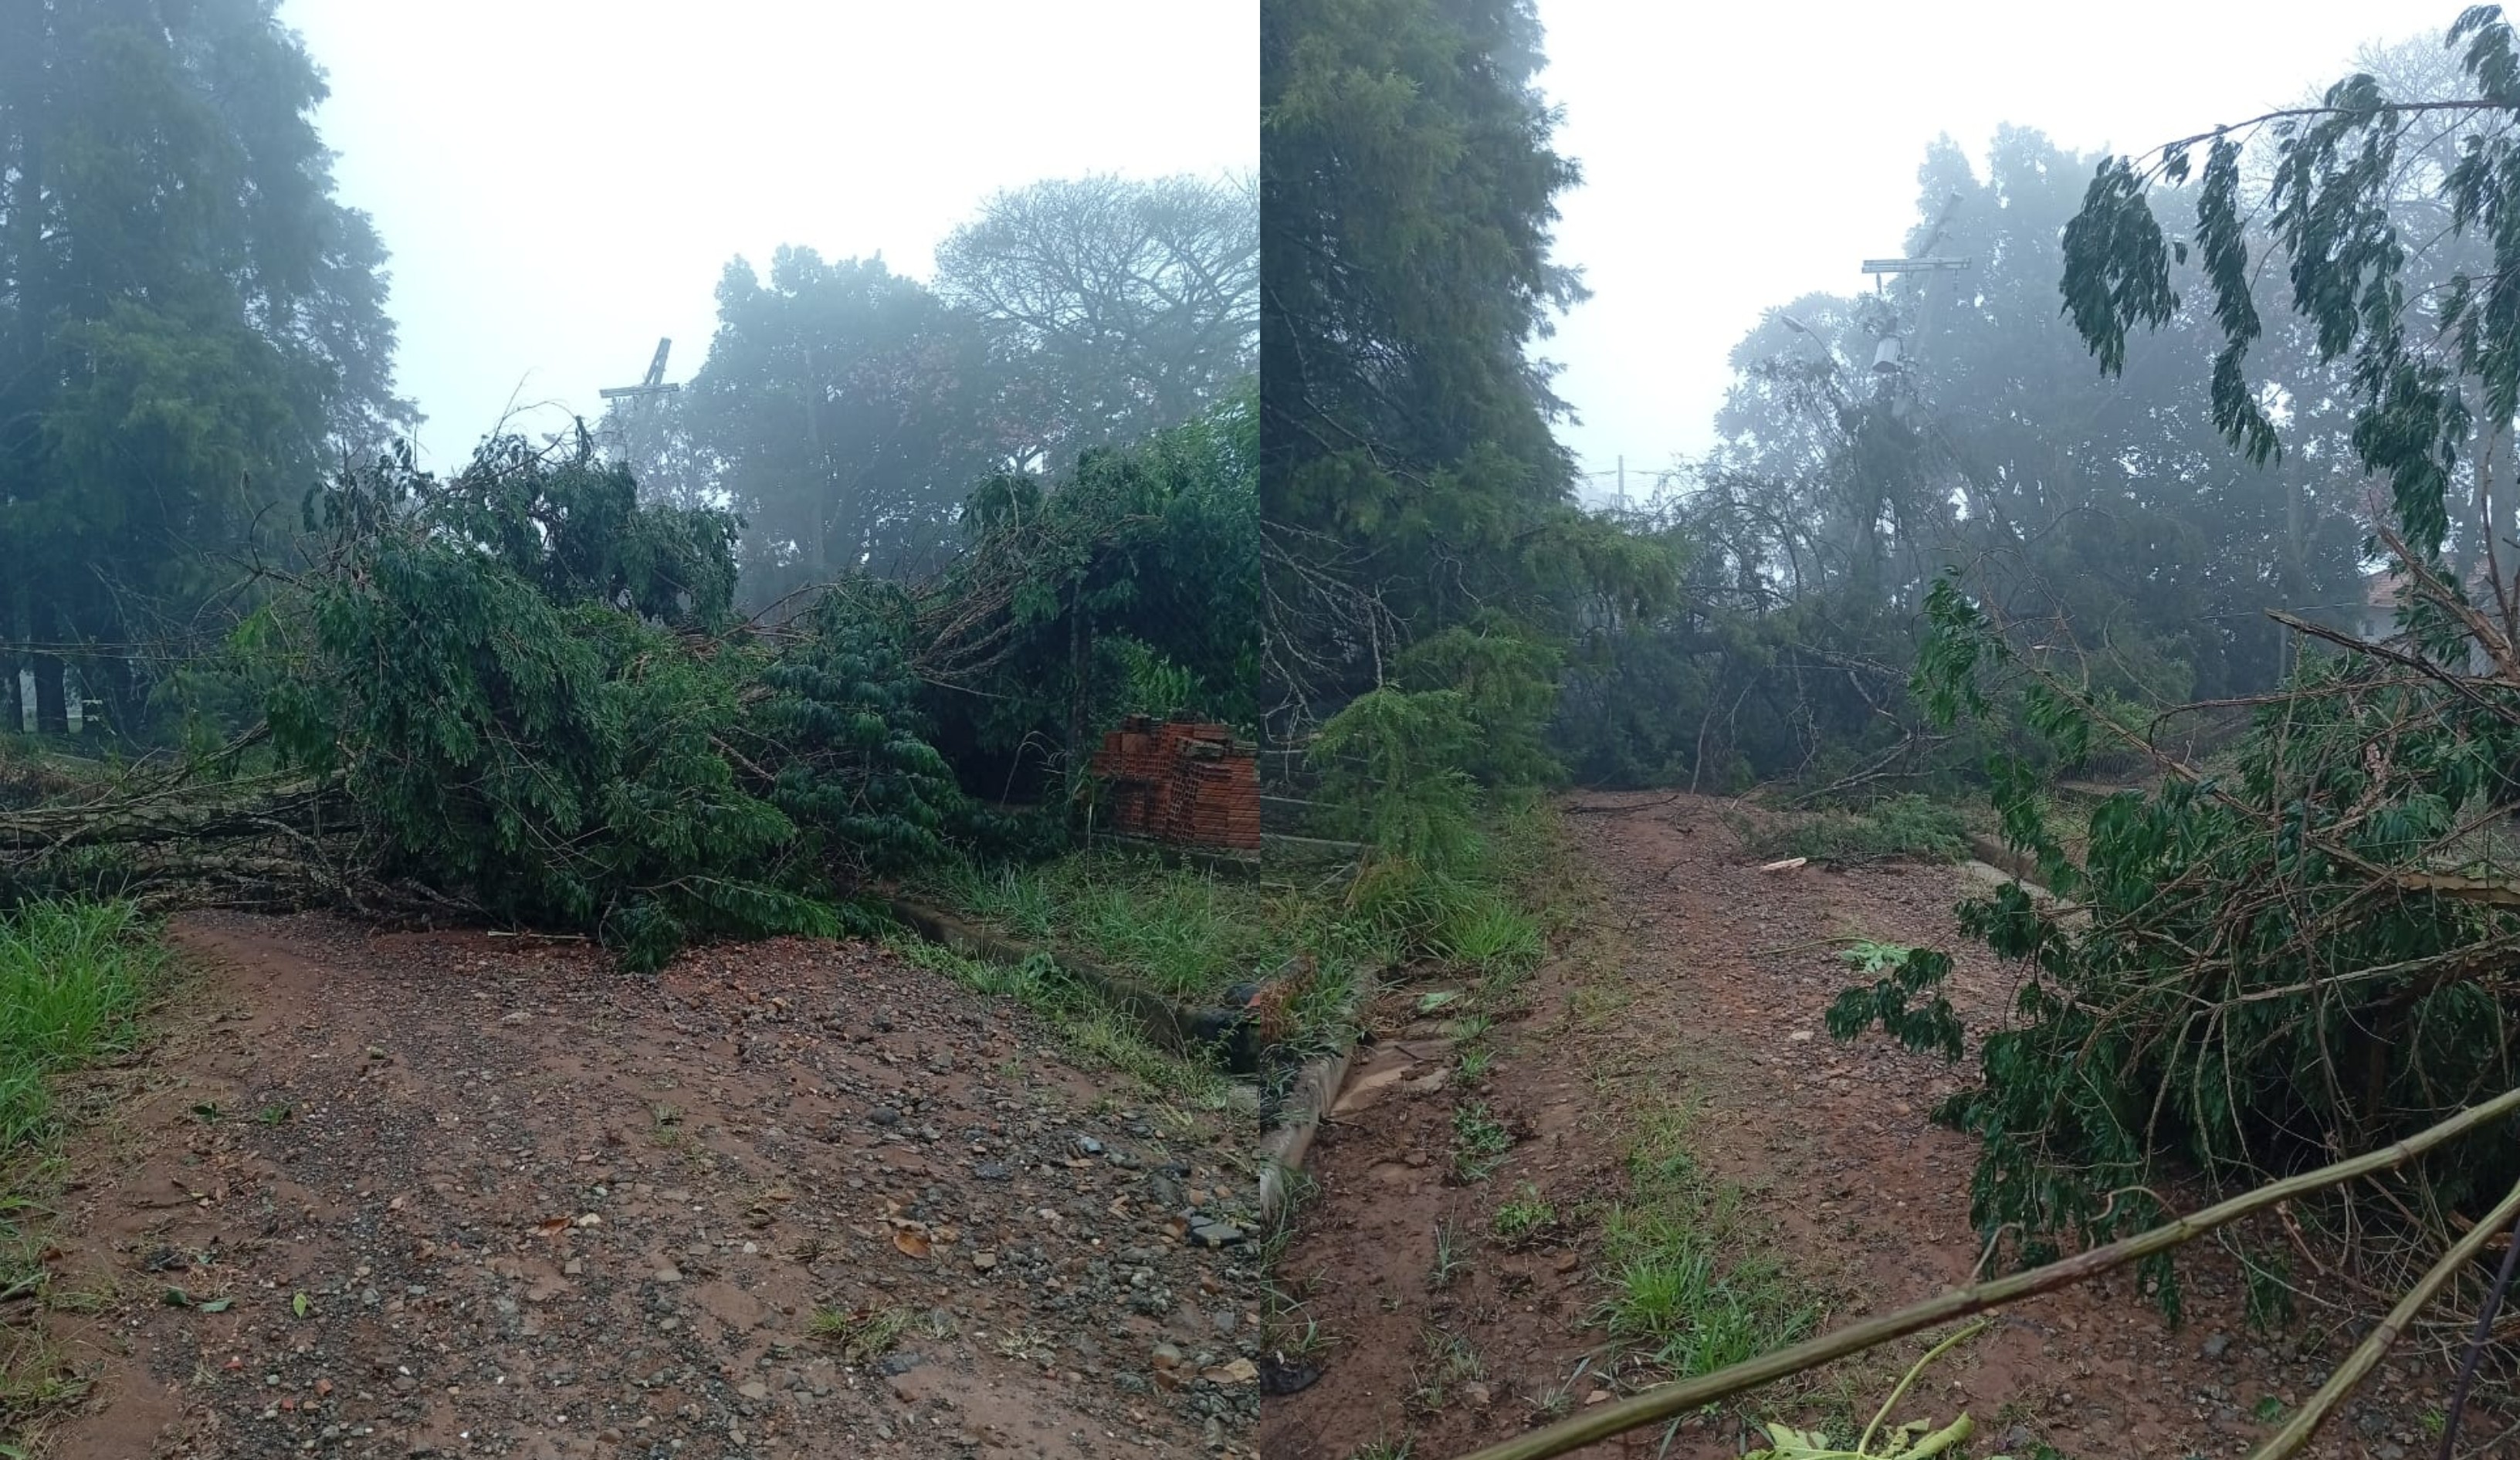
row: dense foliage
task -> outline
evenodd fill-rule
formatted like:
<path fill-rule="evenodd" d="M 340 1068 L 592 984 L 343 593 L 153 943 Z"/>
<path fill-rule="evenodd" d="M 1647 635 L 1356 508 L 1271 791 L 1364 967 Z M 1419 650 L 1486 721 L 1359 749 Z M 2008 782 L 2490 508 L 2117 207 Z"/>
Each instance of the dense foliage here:
<path fill-rule="evenodd" d="M 885 628 L 827 600 L 783 644 L 723 632 L 733 581 L 734 519 L 714 511 L 639 505 L 627 471 L 599 464 L 582 438 L 572 450 L 533 451 L 513 440 L 492 441 L 461 475 L 443 483 L 395 460 L 341 477 L 308 502 L 331 552 L 253 617 L 239 638 L 246 666 L 265 685 L 271 737 L 286 762 L 338 781 L 381 875 L 419 881 L 503 921 L 589 929 L 648 967 L 696 935 L 831 931 L 831 900 L 859 874 L 931 857 L 956 798 L 948 769 L 922 738 L 902 656 Z"/>
<path fill-rule="evenodd" d="M 1247 379 L 1237 391 L 1193 420 L 1127 447 L 1092 450 L 1057 478 L 1007 473 L 980 486 L 965 518 L 969 548 L 927 593 L 929 703 L 957 761 L 974 767 L 988 795 L 1036 784 L 1053 763 L 1077 771 L 1102 732 L 1128 713 L 1191 712 L 1250 729 L 1257 719 L 1259 538 L 1253 472 L 1255 390 Z"/>

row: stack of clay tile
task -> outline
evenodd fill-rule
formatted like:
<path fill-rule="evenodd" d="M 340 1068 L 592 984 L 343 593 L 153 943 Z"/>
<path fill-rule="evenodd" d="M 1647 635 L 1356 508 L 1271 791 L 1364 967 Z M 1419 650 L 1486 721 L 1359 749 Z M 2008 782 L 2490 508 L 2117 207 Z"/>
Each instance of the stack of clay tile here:
<path fill-rule="evenodd" d="M 1185 720 L 1157 721 L 1148 716 L 1131 716 L 1120 729 L 1109 734 L 1091 764 L 1093 772 L 1112 787 L 1109 824 L 1117 831 L 1176 844 L 1257 851 L 1261 844 L 1256 748 L 1237 741 L 1226 725 Z"/>

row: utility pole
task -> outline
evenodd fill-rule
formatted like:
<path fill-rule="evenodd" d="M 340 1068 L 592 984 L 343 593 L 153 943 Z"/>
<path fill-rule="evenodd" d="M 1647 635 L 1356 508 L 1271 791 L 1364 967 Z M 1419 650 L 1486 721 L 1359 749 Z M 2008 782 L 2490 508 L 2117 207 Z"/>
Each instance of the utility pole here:
<path fill-rule="evenodd" d="M 1617 458 L 1617 499 L 1620 512 L 1626 512 L 1628 504 L 1623 452 Z"/>
<path fill-rule="evenodd" d="M 1864 259 L 1861 264 L 1862 271 L 1876 278 L 1876 294 L 1885 295 L 1889 276 L 1912 273 L 1958 273 L 1973 267 L 1973 260 L 1965 256 L 1937 256 L 1931 251 L 1941 240 L 1961 199 L 1958 194 L 1950 195 L 1914 256 Z M 1885 336 L 1877 347 L 1872 369 L 1877 377 L 1885 379 L 1900 372 L 1910 361 L 1897 334 Z M 1920 307 L 1916 333 L 1922 334 L 1924 310 Z M 1928 283 L 1925 303 L 1930 304 L 1932 297 Z"/>
<path fill-rule="evenodd" d="M 610 412 L 612 419 L 609 434 L 616 463 L 632 465 L 631 422 L 635 419 L 643 428 L 647 421 L 647 401 L 680 391 L 681 385 L 663 383 L 663 377 L 671 345 L 671 338 L 662 338 L 659 342 L 645 378 L 636 386 L 599 389 L 600 398 L 614 402 Z"/>

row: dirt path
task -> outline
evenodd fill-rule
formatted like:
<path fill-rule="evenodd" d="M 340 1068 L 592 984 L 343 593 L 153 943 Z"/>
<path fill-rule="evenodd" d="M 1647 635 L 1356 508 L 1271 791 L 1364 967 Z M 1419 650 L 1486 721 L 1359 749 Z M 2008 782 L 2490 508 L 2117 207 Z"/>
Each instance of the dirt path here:
<path fill-rule="evenodd" d="M 93 1399 L 56 1423 L 47 1451 L 72 1460 L 294 1455 L 629 1457 L 1250 1455 L 1256 1399 L 1258 1292 L 1243 1216 L 1242 1119 L 1178 1113 L 1069 1065 L 1023 1015 L 866 945 L 785 942 L 694 954 L 656 980 L 620 976 L 585 946 L 461 934 L 380 935 L 336 921 L 199 917 L 178 925 L 177 941 L 207 973 L 74 1188 L 60 1239 L 58 1291 L 98 1294 L 101 1312 L 57 1318 L 70 1356 L 97 1376 Z M 850 1333 L 816 1333 L 818 1309 Z"/>
<path fill-rule="evenodd" d="M 1499 1206 L 1537 1191 L 1560 1213 L 1593 1211 L 1624 1190 L 1635 1108 L 1663 1095 L 1687 1112 L 1682 1143 L 1708 1174 L 1744 1192 L 1752 1244 L 1786 1260 L 1832 1325 L 1964 1282 L 1980 1253 L 1966 1222 L 1973 1143 L 1929 1122 L 1926 1113 L 1964 1073 L 1873 1037 L 1849 1047 L 1829 1040 L 1821 1014 L 1849 979 L 1822 939 L 1846 935 L 1936 946 L 1958 953 L 1955 999 L 1973 1021 L 2002 1009 L 2012 991 L 2005 972 L 1960 939 L 1950 910 L 1968 872 L 1921 865 L 1761 874 L 1709 798 L 1588 796 L 1566 825 L 1603 892 L 1584 949 L 1546 968 L 1487 1078 L 1466 1091 L 1447 1069 L 1447 1049 L 1398 990 L 1382 1012 L 1383 1039 L 1350 1081 L 1344 1114 L 1315 1148 L 1320 1188 L 1278 1276 L 1327 1341 L 1308 1353 L 1319 1380 L 1263 1405 L 1262 1445 L 1272 1460 L 1343 1460 L 1363 1452 L 1440 1460 L 1655 1377 L 1623 1360 L 1595 1319 L 1608 1292 L 1598 1221 L 1571 1218 L 1520 1245 L 1494 1236 Z M 2248 1330 L 2231 1265 L 2210 1253 L 2186 1264 L 2188 1324 L 2175 1333 L 2120 1280 L 2033 1301 L 1935 1367 L 1899 1418 L 1971 1414 L 1981 1437 L 1972 1453 L 2079 1459 L 2243 1454 L 2268 1430 L 2257 1414 L 2304 1399 L 2347 1343 L 2307 1331 L 2267 1339 Z M 2441 1406 L 2439 1374 L 2418 1360 L 2392 1364 L 2314 1452 L 2400 1460 L 2432 1448 L 2419 1417 Z M 1842 1444 L 1886 1394 L 1895 1367 L 1823 1374 L 1796 1396 L 1766 1395 L 1771 1417 L 1827 1426 Z M 1482 1100 L 1517 1140 L 1486 1180 L 1456 1185 L 1444 1174 L 1459 1108 Z M 1584 1454 L 1716 1456 L 1739 1452 L 1738 1419 L 1726 1415 L 1642 1435 Z M 1462 1255 L 1459 1271 L 1436 1287 L 1438 1227 L 1449 1225 Z M 2513 1420 L 2470 1429 L 2479 1442 Z"/>

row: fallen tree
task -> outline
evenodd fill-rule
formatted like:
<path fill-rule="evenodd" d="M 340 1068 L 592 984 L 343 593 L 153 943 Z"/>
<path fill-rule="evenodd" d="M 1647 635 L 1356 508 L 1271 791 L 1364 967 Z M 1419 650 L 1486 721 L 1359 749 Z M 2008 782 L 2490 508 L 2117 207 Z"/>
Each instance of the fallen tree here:
<path fill-rule="evenodd" d="M 264 721 L 220 754 L 0 814 L 0 898 L 81 892 L 134 896 L 148 906 L 346 907 L 370 912 L 450 914 L 593 933 L 636 967 L 652 967 L 694 935 L 834 931 L 839 900 L 860 878 L 937 854 L 960 797 L 910 705 L 917 688 L 887 628 L 833 597 L 775 645 L 732 618 L 734 520 L 716 512 L 640 505 L 628 472 L 599 463 L 587 441 L 540 451 L 514 439 L 491 443 L 461 475 L 442 482 L 394 458 L 340 475 L 309 496 L 306 517 L 320 548 L 299 571 L 266 574 L 270 594 L 233 637 L 222 670 L 264 707 Z"/>

